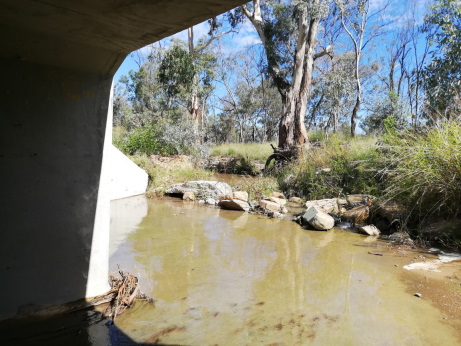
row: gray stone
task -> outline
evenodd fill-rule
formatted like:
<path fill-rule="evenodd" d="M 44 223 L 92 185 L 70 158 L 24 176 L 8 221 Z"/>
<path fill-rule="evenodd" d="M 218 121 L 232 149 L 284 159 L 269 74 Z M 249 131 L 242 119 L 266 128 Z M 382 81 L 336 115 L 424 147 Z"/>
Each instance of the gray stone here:
<path fill-rule="evenodd" d="M 188 182 L 175 184 L 171 186 L 166 190 L 166 194 L 175 195 L 173 194 L 183 195 L 187 192 L 193 192 L 196 197 L 201 198 L 210 198 L 217 199 L 223 196 L 232 196 L 232 190 L 230 186 L 226 183 L 215 181 L 190 181 Z"/>
<path fill-rule="evenodd" d="M 334 199 L 327 199 L 317 200 L 307 201 L 305 205 L 306 205 L 307 208 L 314 207 L 326 213 L 332 212 L 334 213 L 338 213 L 339 211 L 337 201 L 334 197 Z"/>
<path fill-rule="evenodd" d="M 212 198 L 209 198 L 205 200 L 206 204 L 212 205 L 216 205 L 216 200 Z"/>
<path fill-rule="evenodd" d="M 316 229 L 319 230 L 328 230 L 334 227 L 334 220 L 331 216 L 315 207 L 309 207 L 305 213 L 302 217 L 302 223 L 308 223 Z"/>
<path fill-rule="evenodd" d="M 250 209 L 250 207 L 248 203 L 244 201 L 236 199 L 231 199 L 233 200 L 221 200 L 218 205 L 223 209 L 234 210 L 244 211 L 248 212 Z"/>
<path fill-rule="evenodd" d="M 359 233 L 365 234 L 366 235 L 375 236 L 380 234 L 381 233 L 379 229 L 376 226 L 372 225 L 366 225 L 368 226 L 359 227 L 358 229 Z"/>

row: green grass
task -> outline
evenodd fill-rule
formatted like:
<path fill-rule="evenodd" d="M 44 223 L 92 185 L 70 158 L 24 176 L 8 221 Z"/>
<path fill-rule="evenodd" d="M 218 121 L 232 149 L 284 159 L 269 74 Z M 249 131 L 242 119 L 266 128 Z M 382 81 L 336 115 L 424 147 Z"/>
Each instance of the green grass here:
<path fill-rule="evenodd" d="M 257 160 L 263 162 L 273 153 L 273 151 L 270 145 L 271 143 L 225 143 L 214 146 L 211 150 L 211 156 L 228 156 L 239 157 L 243 158 L 247 160 Z M 276 146 L 275 142 L 272 143 L 275 147 Z"/>
<path fill-rule="evenodd" d="M 146 194 L 148 197 L 159 196 L 163 195 L 168 187 L 172 185 L 172 184 L 195 180 L 210 180 L 213 176 L 213 172 L 198 168 L 190 167 L 179 168 L 181 167 L 168 168 L 156 165 L 151 161 L 147 155 L 143 154 L 139 154 L 130 156 L 129 156 L 131 160 L 137 164 L 140 167 L 146 171 L 149 176 L 149 186 Z"/>
<path fill-rule="evenodd" d="M 430 129 L 426 133 L 416 134 L 410 132 L 395 134 L 386 138 L 387 146 L 382 147 L 386 154 L 383 158 L 387 165 L 387 176 L 388 186 L 385 192 L 388 198 L 401 201 L 407 205 L 414 216 L 424 223 L 424 220 L 434 216 L 441 218 L 459 217 L 461 213 L 461 124 L 452 121 Z"/>
<path fill-rule="evenodd" d="M 295 196 L 313 200 L 313 199 L 332 198 L 354 193 L 364 193 L 379 196 L 382 190 L 379 172 L 380 163 L 377 150 L 377 138 L 360 136 L 346 141 L 342 136 L 329 135 L 330 137 L 319 142 L 320 146 L 312 147 L 305 151 L 297 161 L 289 165 L 278 174 L 277 178 L 281 189 L 287 196 Z"/>

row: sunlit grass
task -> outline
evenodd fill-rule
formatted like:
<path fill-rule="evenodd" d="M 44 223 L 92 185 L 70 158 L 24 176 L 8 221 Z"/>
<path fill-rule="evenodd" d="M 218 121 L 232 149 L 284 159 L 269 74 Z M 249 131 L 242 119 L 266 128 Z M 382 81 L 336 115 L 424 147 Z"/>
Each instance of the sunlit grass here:
<path fill-rule="evenodd" d="M 254 160 L 265 161 L 273 152 L 270 143 L 223 143 L 215 146 L 211 148 L 211 156 L 227 156 L 240 157 L 244 158 L 248 160 Z M 273 145 L 276 146 L 276 142 L 272 142 Z"/>
<path fill-rule="evenodd" d="M 134 155 L 129 158 L 148 173 L 149 177 L 149 186 L 146 194 L 148 197 L 159 196 L 163 195 L 168 187 L 176 183 L 180 183 L 188 181 L 199 180 L 210 180 L 213 176 L 213 172 L 191 166 L 183 167 L 172 167 L 170 168 L 157 165 L 152 162 L 147 155 Z"/>

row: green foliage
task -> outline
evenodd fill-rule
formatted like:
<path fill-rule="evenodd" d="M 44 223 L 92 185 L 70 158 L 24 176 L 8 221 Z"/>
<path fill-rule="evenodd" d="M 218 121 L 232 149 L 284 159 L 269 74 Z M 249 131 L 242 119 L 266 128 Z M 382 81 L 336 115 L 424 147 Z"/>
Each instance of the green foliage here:
<path fill-rule="evenodd" d="M 196 145 L 195 134 L 191 123 L 186 121 L 180 121 L 178 122 L 165 122 L 154 125 L 153 124 L 143 127 L 136 128 L 132 132 L 128 133 L 124 132 L 124 136 L 121 138 L 117 130 L 118 137 L 116 143 L 117 147 L 128 155 L 141 154 L 145 154 L 150 155 L 154 154 L 165 155 L 172 155 L 183 154 L 203 157 L 208 155 L 208 147 L 205 145 Z"/>
<path fill-rule="evenodd" d="M 282 171 L 277 178 L 281 189 L 289 196 L 296 196 L 308 199 L 314 199 L 331 198 L 353 193 L 366 193 L 376 196 L 380 195 L 382 187 L 382 182 L 379 170 L 378 154 L 376 150 L 376 138 L 372 137 L 363 138 L 358 137 L 345 143 L 340 136 L 333 136 L 322 143 L 321 147 L 312 148 L 301 157 L 299 161 L 291 164 Z"/>
<path fill-rule="evenodd" d="M 179 94 L 183 91 L 190 92 L 194 84 L 194 80 L 198 70 L 193 57 L 188 51 L 175 43 L 167 52 L 159 67 L 159 71 L 158 80 L 164 87 L 167 93 L 171 98 Z"/>
<path fill-rule="evenodd" d="M 149 126 L 137 128 L 125 139 L 121 146 L 124 152 L 131 155 L 136 154 L 145 154 L 150 155 L 155 154 L 168 155 L 175 154 L 174 148 L 169 144 L 162 140 L 161 133 L 157 126 L 149 125 Z"/>
<path fill-rule="evenodd" d="M 417 221 L 423 221 L 428 218 L 435 215 L 439 217 L 454 217 L 460 214 L 461 210 L 461 124 L 454 122 L 447 122 L 437 127 L 429 129 L 424 133 L 418 134 L 410 132 L 389 134 L 385 141 L 387 145 L 383 148 L 385 155 L 381 156 L 387 165 L 387 182 L 386 197 L 403 203 L 409 207 L 413 217 Z"/>
<path fill-rule="evenodd" d="M 461 61 L 459 57 L 461 56 L 461 5 L 459 0 L 441 0 L 431 7 L 431 11 L 426 17 L 423 29 L 429 37 L 431 45 L 436 47 L 432 51 L 432 62 L 424 69 L 424 84 L 429 108 L 428 112 L 428 116 L 433 119 L 441 118 L 450 119 L 457 115 L 459 116 L 461 108 Z"/>

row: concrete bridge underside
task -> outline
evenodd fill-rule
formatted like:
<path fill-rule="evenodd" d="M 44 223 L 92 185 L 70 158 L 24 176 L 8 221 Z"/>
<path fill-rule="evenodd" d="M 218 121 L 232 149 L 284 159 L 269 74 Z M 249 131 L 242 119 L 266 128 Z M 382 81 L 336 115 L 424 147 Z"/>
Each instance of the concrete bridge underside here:
<path fill-rule="evenodd" d="M 0 88 L 0 194 L 1 198 L 0 295 L 3 299 L 0 305 L 0 319 L 49 306 L 103 293 L 107 288 L 109 221 L 109 193 L 106 176 L 110 168 L 103 158 L 111 137 L 111 124 L 108 116 L 112 76 L 128 53 L 242 4 L 240 0 L 0 0 L 0 59 L 3 79 Z"/>

